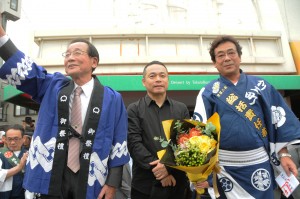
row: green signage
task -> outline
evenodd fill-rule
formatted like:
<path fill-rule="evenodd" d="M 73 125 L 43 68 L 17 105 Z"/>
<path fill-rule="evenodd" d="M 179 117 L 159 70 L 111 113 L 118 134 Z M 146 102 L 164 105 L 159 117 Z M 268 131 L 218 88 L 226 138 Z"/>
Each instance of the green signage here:
<path fill-rule="evenodd" d="M 212 80 L 217 78 L 219 76 L 215 75 L 200 75 L 202 76 L 196 75 L 170 75 L 169 78 L 169 89 L 167 90 L 199 90 L 208 83 Z M 103 84 L 111 87 L 116 90 L 121 91 L 145 91 L 145 89 L 143 85 L 142 84 L 142 77 L 141 75 L 139 76 L 98 76 L 98 78 L 102 83 Z"/>
<path fill-rule="evenodd" d="M 169 90 L 200 90 L 204 86 L 210 82 L 210 81 L 219 77 L 218 75 L 169 75 Z M 145 89 L 142 84 L 142 76 L 98 76 L 98 78 L 103 84 L 111 87 L 116 90 L 121 91 L 144 91 Z M 277 90 L 296 90 L 300 89 L 300 75 L 262 75 L 261 77 L 265 79 L 274 86 Z"/>
<path fill-rule="evenodd" d="M 169 75 L 169 90 L 183 90 L 181 91 L 190 90 L 199 90 L 212 80 L 218 78 L 218 75 Z M 118 91 L 146 91 L 142 83 L 142 75 L 134 75 L 132 76 L 98 76 L 98 79 L 103 83 L 101 84 L 109 86 Z M 262 77 L 272 84 L 276 89 L 281 90 L 300 90 L 300 75 L 264 75 L 260 77 Z M 22 93 L 13 87 L 12 86 L 8 86 L 4 88 L 4 100 L 7 100 L 13 97 Z"/>

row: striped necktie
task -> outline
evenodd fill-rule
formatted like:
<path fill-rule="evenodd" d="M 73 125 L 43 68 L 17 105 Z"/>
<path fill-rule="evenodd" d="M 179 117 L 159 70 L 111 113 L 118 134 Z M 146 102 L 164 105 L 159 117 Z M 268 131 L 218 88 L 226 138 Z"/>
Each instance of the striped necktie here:
<path fill-rule="evenodd" d="M 74 91 L 74 95 L 71 110 L 71 124 L 74 129 L 80 134 L 81 134 L 82 128 L 81 106 L 81 101 L 80 96 L 82 92 L 82 88 L 78 86 Z M 80 141 L 78 138 L 72 137 L 69 141 L 68 158 L 68 162 L 67 164 L 70 169 L 75 173 L 80 169 L 80 163 L 79 159 L 80 153 Z"/>

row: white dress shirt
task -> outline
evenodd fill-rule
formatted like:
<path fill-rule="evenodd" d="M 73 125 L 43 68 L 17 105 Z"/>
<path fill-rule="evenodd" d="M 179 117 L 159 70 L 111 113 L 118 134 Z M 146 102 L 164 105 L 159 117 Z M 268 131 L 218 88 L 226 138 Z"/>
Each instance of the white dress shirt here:
<path fill-rule="evenodd" d="M 89 104 L 93 89 L 94 85 L 94 78 L 91 79 L 91 80 L 82 86 L 81 87 L 83 91 L 80 96 L 81 102 L 81 110 L 82 126 L 84 123 L 87 111 L 88 106 Z M 71 95 L 71 98 L 73 99 L 74 95 L 74 91 L 78 86 L 75 82 L 75 86 L 73 91 Z M 70 115 L 71 117 L 71 114 Z"/>

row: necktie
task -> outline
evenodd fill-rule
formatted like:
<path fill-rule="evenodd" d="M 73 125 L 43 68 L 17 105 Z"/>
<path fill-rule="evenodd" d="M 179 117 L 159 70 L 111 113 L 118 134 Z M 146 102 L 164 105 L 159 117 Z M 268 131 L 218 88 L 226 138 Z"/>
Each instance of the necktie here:
<path fill-rule="evenodd" d="M 81 101 L 80 96 L 82 92 L 82 88 L 78 86 L 74 91 L 74 95 L 71 110 L 71 124 L 74 129 L 80 134 L 81 134 L 82 128 L 81 106 Z M 80 169 L 79 154 L 80 156 L 80 141 L 78 138 L 72 137 L 69 141 L 68 160 L 67 166 L 75 173 Z"/>

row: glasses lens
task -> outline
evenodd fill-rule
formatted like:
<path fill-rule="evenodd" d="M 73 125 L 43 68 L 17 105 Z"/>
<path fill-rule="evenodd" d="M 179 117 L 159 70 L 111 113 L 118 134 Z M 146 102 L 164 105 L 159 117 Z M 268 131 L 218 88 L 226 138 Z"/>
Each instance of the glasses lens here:
<path fill-rule="evenodd" d="M 7 138 L 7 141 L 10 142 L 14 141 L 15 142 L 19 141 L 21 138 L 15 137 L 13 138 Z"/>

